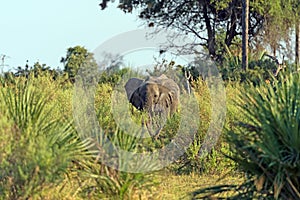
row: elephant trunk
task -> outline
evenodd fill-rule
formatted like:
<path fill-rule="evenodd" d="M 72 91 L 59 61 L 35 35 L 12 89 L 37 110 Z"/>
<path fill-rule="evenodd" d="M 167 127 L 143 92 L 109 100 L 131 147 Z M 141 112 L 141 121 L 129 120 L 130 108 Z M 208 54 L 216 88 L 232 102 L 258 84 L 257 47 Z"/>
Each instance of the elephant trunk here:
<path fill-rule="evenodd" d="M 147 106 L 147 109 L 151 116 L 163 116 L 168 114 L 168 110 L 162 105 L 157 103 L 158 104 L 154 104 Z"/>

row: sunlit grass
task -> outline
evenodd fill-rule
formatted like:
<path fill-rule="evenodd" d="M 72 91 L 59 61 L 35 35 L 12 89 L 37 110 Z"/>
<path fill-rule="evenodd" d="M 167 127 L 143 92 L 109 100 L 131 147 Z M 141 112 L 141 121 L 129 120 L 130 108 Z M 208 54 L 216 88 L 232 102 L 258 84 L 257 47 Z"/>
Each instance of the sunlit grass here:
<path fill-rule="evenodd" d="M 228 146 L 221 138 L 210 157 L 202 161 L 197 160 L 197 152 L 201 145 L 191 146 L 192 151 L 178 160 L 166 169 L 148 174 L 134 174 L 111 169 L 91 156 L 86 157 L 81 155 L 87 152 L 88 145 L 80 144 L 80 140 L 70 120 L 73 116 L 72 100 L 74 91 L 71 84 L 54 81 L 46 77 L 39 77 L 30 80 L 29 91 L 25 86 L 28 82 L 24 79 L 20 79 L 23 89 L 13 82 L 0 88 L 5 97 L 0 100 L 0 115 L 5 117 L 0 118 L 0 157 L 1 169 L 0 178 L 5 177 L 5 179 L 1 179 L 0 198 L 9 199 L 9 189 L 19 187 L 19 192 L 10 198 L 47 199 L 149 199 L 188 199 L 193 191 L 206 186 L 212 186 L 218 183 L 223 183 L 220 178 L 225 175 L 225 182 L 239 181 L 240 177 L 231 176 L 230 171 L 234 169 L 233 165 L 225 159 L 222 153 L 230 153 Z M 111 85 L 103 83 L 97 86 L 95 94 L 95 111 L 103 132 L 117 145 L 131 151 L 151 151 L 166 145 L 173 136 L 177 129 L 180 118 L 178 113 L 168 122 L 161 135 L 161 140 L 154 141 L 149 138 L 141 142 L 126 135 L 126 131 L 133 133 L 138 130 L 120 130 L 112 109 L 112 97 L 113 89 Z M 195 118 L 199 117 L 201 121 L 198 132 L 199 145 L 209 126 L 210 116 L 210 100 L 208 88 L 203 81 L 199 80 L 196 84 L 195 90 L 200 112 Z M 133 123 L 139 126 L 141 122 L 139 112 L 130 113 L 130 106 L 126 106 L 129 116 L 133 118 Z M 23 166 L 27 171 L 23 178 L 30 181 L 24 182 L 15 179 L 8 179 L 19 173 Z M 230 104 L 231 108 L 227 120 L 227 126 L 233 126 L 233 116 L 237 114 L 234 105 Z M 236 93 L 236 88 L 228 88 L 232 99 Z M 181 165 L 185 165 L 186 170 L 179 172 Z M 57 174 L 54 167 L 62 167 Z M 45 176 L 48 181 L 43 181 Z M 26 168 L 30 161 L 30 167 Z M 43 166 L 43 172 L 39 166 Z M 20 137 L 23 142 L 19 142 Z M 10 182 L 5 180 L 14 180 Z"/>
<path fill-rule="evenodd" d="M 223 173 L 225 174 L 205 174 L 201 175 L 194 173 L 187 175 L 177 175 L 169 171 L 163 171 L 157 174 L 160 185 L 154 188 L 151 194 L 145 192 L 142 199 L 147 199 L 147 197 L 151 197 L 148 199 L 168 199 L 172 200 L 183 199 L 192 199 L 192 193 L 196 190 L 200 188 L 204 188 L 220 184 L 237 184 L 242 182 L 244 178 L 242 174 L 234 173 L 236 174 L 228 173 L 230 174 Z M 225 196 L 229 195 L 225 193 L 220 195 Z"/>

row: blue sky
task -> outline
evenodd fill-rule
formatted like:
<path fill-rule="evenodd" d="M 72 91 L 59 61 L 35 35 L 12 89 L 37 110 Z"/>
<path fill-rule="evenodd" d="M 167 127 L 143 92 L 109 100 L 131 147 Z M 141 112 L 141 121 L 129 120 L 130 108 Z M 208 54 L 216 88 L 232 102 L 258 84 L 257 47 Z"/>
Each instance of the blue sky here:
<path fill-rule="evenodd" d="M 125 14 L 120 10 L 116 8 L 117 4 L 110 4 L 108 9 L 102 11 L 98 5 L 101 2 L 97 0 L 54 0 L 50 1 L 32 0 L 23 1 L 11 0 L 7 0 L 0 3 L 0 27 L 1 32 L 0 36 L 0 55 L 5 55 L 9 56 L 5 61 L 6 66 L 4 70 L 15 68 L 18 66 L 24 66 L 27 59 L 30 65 L 38 61 L 46 64 L 54 68 L 61 67 L 60 58 L 66 54 L 67 48 L 78 45 L 84 46 L 91 52 L 104 41 L 120 33 L 143 27 L 141 21 L 138 20 L 136 14 Z"/>

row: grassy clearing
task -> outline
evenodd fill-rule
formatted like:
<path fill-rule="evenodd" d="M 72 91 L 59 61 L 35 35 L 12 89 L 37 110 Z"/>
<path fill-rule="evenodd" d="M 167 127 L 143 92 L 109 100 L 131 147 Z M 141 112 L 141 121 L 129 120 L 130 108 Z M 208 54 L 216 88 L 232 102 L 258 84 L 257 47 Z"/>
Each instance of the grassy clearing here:
<path fill-rule="evenodd" d="M 191 194 L 196 190 L 217 185 L 230 184 L 240 184 L 246 178 L 241 174 L 237 173 L 221 174 L 206 174 L 201 175 L 193 173 L 186 175 L 177 175 L 169 171 L 155 172 L 157 186 L 152 186 L 151 191 L 147 190 L 140 190 L 135 192 L 131 199 L 154 200 L 167 200 L 188 199 L 192 199 Z M 43 199 L 80 200 L 86 199 L 86 197 L 82 197 L 80 193 L 82 189 L 76 179 L 72 179 L 71 181 L 67 178 L 56 187 L 52 188 L 46 188 L 43 194 Z M 226 192 L 228 193 L 219 194 L 218 197 L 226 197 L 234 192 Z M 90 199 L 98 199 L 91 196 Z M 106 199 L 112 199 L 112 197 L 107 197 Z M 87 181 L 85 184 L 89 184 Z"/>
<path fill-rule="evenodd" d="M 204 188 L 209 187 L 216 185 L 229 184 L 237 184 L 242 182 L 243 178 L 241 174 L 203 174 L 203 175 L 192 173 L 188 175 L 176 175 L 170 172 L 160 173 L 159 178 L 161 182 L 160 186 L 156 188 L 154 198 L 152 199 L 191 199 L 191 193 L 200 188 Z M 226 196 L 229 194 L 220 194 Z"/>

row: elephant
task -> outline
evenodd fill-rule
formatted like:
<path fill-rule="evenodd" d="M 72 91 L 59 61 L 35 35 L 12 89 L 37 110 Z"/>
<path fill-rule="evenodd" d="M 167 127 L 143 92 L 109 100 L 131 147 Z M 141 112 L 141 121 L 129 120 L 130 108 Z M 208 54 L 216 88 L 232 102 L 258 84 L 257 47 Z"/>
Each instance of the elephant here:
<path fill-rule="evenodd" d="M 146 123 L 149 133 L 157 138 L 162 128 L 160 125 L 158 129 L 153 135 L 152 131 L 153 119 L 158 118 L 159 119 L 158 123 L 162 124 L 162 119 L 166 119 L 178 110 L 180 90 L 179 87 L 173 80 L 163 74 L 157 77 L 150 76 L 144 80 L 136 78 L 129 79 L 125 85 L 126 94 L 129 101 L 133 106 L 139 110 L 147 111 L 149 115 L 149 119 Z"/>

